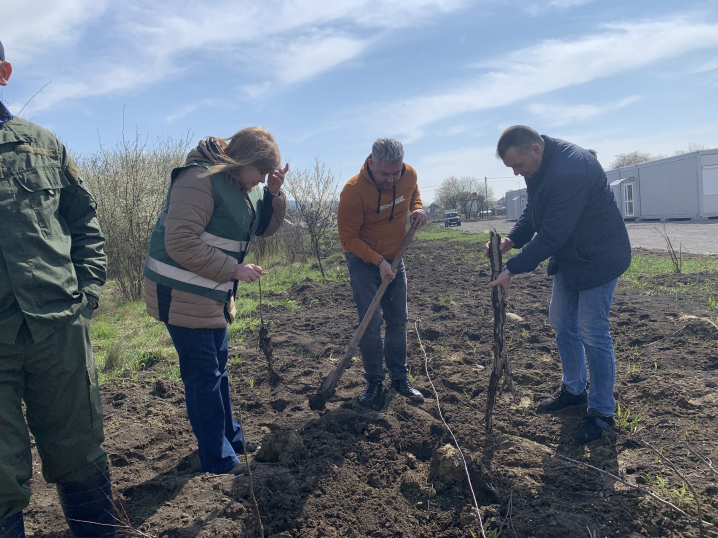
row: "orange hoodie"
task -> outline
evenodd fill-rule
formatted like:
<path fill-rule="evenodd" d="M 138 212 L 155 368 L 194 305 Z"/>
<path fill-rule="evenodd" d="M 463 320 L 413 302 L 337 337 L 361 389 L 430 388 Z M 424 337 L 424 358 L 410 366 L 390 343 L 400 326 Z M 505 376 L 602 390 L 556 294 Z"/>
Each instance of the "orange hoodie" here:
<path fill-rule="evenodd" d="M 417 173 L 411 166 L 404 164 L 404 169 L 400 179 L 392 190 L 379 190 L 372 177 L 365 161 L 359 174 L 350 179 L 341 192 L 338 210 L 338 229 L 340 241 L 345 252 L 351 252 L 367 263 L 378 264 L 382 257 L 392 260 L 402 243 L 406 235 L 407 214 L 412 211 L 423 208 L 417 183 Z"/>

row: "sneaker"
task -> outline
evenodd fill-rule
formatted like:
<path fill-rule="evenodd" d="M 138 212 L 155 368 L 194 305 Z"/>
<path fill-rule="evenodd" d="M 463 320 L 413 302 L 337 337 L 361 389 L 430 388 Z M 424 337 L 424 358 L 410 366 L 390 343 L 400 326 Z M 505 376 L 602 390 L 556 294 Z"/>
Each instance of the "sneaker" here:
<path fill-rule="evenodd" d="M 540 402 L 537 407 L 537 411 L 541 413 L 548 413 L 564 409 L 565 408 L 578 405 L 587 405 L 587 390 L 584 390 L 580 395 L 575 395 L 569 392 L 563 382 L 560 389 L 555 395 Z"/>
<path fill-rule="evenodd" d="M 382 382 L 369 382 L 366 387 L 363 391 L 358 398 L 358 402 L 363 406 L 370 407 L 377 403 L 382 390 Z"/>
<path fill-rule="evenodd" d="M 396 379 L 391 382 L 391 387 L 397 391 L 400 394 L 408 398 L 413 402 L 420 403 L 424 403 L 424 398 L 421 392 L 417 390 L 407 378 L 399 378 L 401 379 Z"/>
<path fill-rule="evenodd" d="M 615 425 L 615 421 L 613 416 L 606 416 L 600 415 L 598 416 L 586 416 L 581 424 L 574 433 L 574 440 L 579 444 L 586 444 L 597 439 L 600 439 L 604 433 L 610 433 Z"/>

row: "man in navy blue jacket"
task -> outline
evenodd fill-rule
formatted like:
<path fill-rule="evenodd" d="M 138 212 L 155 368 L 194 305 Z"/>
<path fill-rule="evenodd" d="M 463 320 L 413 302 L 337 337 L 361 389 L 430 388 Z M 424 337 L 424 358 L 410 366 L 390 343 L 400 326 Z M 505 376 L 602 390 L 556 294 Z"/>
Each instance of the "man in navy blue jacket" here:
<path fill-rule="evenodd" d="M 555 275 L 549 313 L 550 323 L 554 329 L 563 371 L 562 387 L 554 396 L 539 403 L 538 412 L 551 412 L 575 405 L 588 404 L 587 415 L 573 436 L 581 444 L 600 438 L 603 432 L 614 426 L 615 401 L 613 395 L 615 364 L 612 339 L 609 333 L 609 313 L 618 278 L 630 266 L 631 250 L 627 231 L 601 165 L 591 153 L 569 142 L 540 135 L 529 126 L 513 126 L 503 132 L 497 146 L 497 155 L 514 173 L 525 177 L 529 202 L 513 229 L 501 242 L 501 251 L 524 247 L 507 262 L 504 270 L 490 286 L 500 285 L 507 293 L 513 275 L 532 271 L 544 260 L 549 259 L 548 274 Z M 587 394 L 587 360 L 591 375 L 590 389 Z"/>

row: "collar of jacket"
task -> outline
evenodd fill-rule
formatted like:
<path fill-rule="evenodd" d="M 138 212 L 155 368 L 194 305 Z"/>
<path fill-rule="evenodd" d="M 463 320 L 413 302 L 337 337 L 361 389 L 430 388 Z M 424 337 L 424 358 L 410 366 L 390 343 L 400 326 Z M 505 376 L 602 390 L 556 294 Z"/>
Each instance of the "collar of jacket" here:
<path fill-rule="evenodd" d="M 0 124 L 4 123 L 13 119 L 13 115 L 10 112 L 2 102 L 0 102 Z"/>
<path fill-rule="evenodd" d="M 545 142 L 544 149 L 540 166 L 536 174 L 530 178 L 526 179 L 526 186 L 537 187 L 544 177 L 550 161 L 555 153 L 556 145 L 556 140 L 545 135 L 541 135 Z"/>
<path fill-rule="evenodd" d="M 359 175 L 364 175 L 365 171 L 368 177 L 372 182 L 377 189 L 378 195 L 377 208 L 376 213 L 379 214 L 381 207 L 381 190 L 377 184 L 372 172 L 368 164 L 368 159 L 372 156 L 369 156 L 365 162 Z M 392 207 L 390 216 L 388 221 L 392 221 L 394 217 L 394 211 L 396 200 L 396 183 L 392 189 Z M 406 173 L 406 166 L 404 163 L 402 166 L 402 172 L 399 182 L 403 179 Z"/>

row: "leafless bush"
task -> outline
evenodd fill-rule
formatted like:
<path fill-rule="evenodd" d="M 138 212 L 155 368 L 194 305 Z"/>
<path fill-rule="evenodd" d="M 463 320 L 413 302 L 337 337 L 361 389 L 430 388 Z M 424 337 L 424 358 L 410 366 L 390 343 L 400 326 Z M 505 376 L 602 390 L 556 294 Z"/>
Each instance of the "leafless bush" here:
<path fill-rule="evenodd" d="M 100 141 L 100 148 L 97 152 L 77 158 L 82 175 L 98 204 L 98 218 L 106 239 L 105 250 L 108 257 L 108 276 L 115 279 L 123 296 L 131 301 L 140 299 L 143 292 L 143 276 L 144 258 L 148 249 L 150 237 L 159 214 L 164 204 L 171 170 L 183 163 L 193 135 L 188 131 L 180 140 L 169 137 L 159 138 L 151 145 L 137 131 L 133 140 L 122 138 L 113 148 L 105 148 Z"/>
<path fill-rule="evenodd" d="M 307 241 L 306 233 L 301 225 L 300 227 L 298 217 L 294 211 L 289 211 L 285 222 L 276 235 L 278 241 L 281 245 L 282 251 L 288 263 L 305 262 L 311 253 Z"/>
<path fill-rule="evenodd" d="M 312 253 L 317 259 L 322 276 L 325 276 L 321 260 L 321 243 L 332 229 L 336 226 L 337 186 L 336 178 L 326 164 L 315 158 L 314 166 L 304 169 L 290 170 L 285 181 L 285 187 L 294 206 L 289 213 L 289 217 L 302 233 L 308 235 Z"/>
<path fill-rule="evenodd" d="M 679 250 L 677 253 L 675 250 L 671 240 L 667 232 L 665 224 L 663 224 L 662 229 L 656 227 L 656 232 L 663 238 L 666 243 L 666 247 L 675 273 L 679 274 L 682 273 L 682 244 L 679 243 Z"/>
<path fill-rule="evenodd" d="M 267 259 L 280 259 L 289 263 L 300 262 L 304 262 L 308 259 L 309 249 L 306 239 L 306 235 L 302 228 L 295 224 L 296 219 L 294 214 L 291 210 L 287 212 L 287 217 L 278 231 L 270 237 L 256 237 L 252 244 L 252 250 L 254 254 L 254 259 L 261 265 L 260 260 Z"/>

